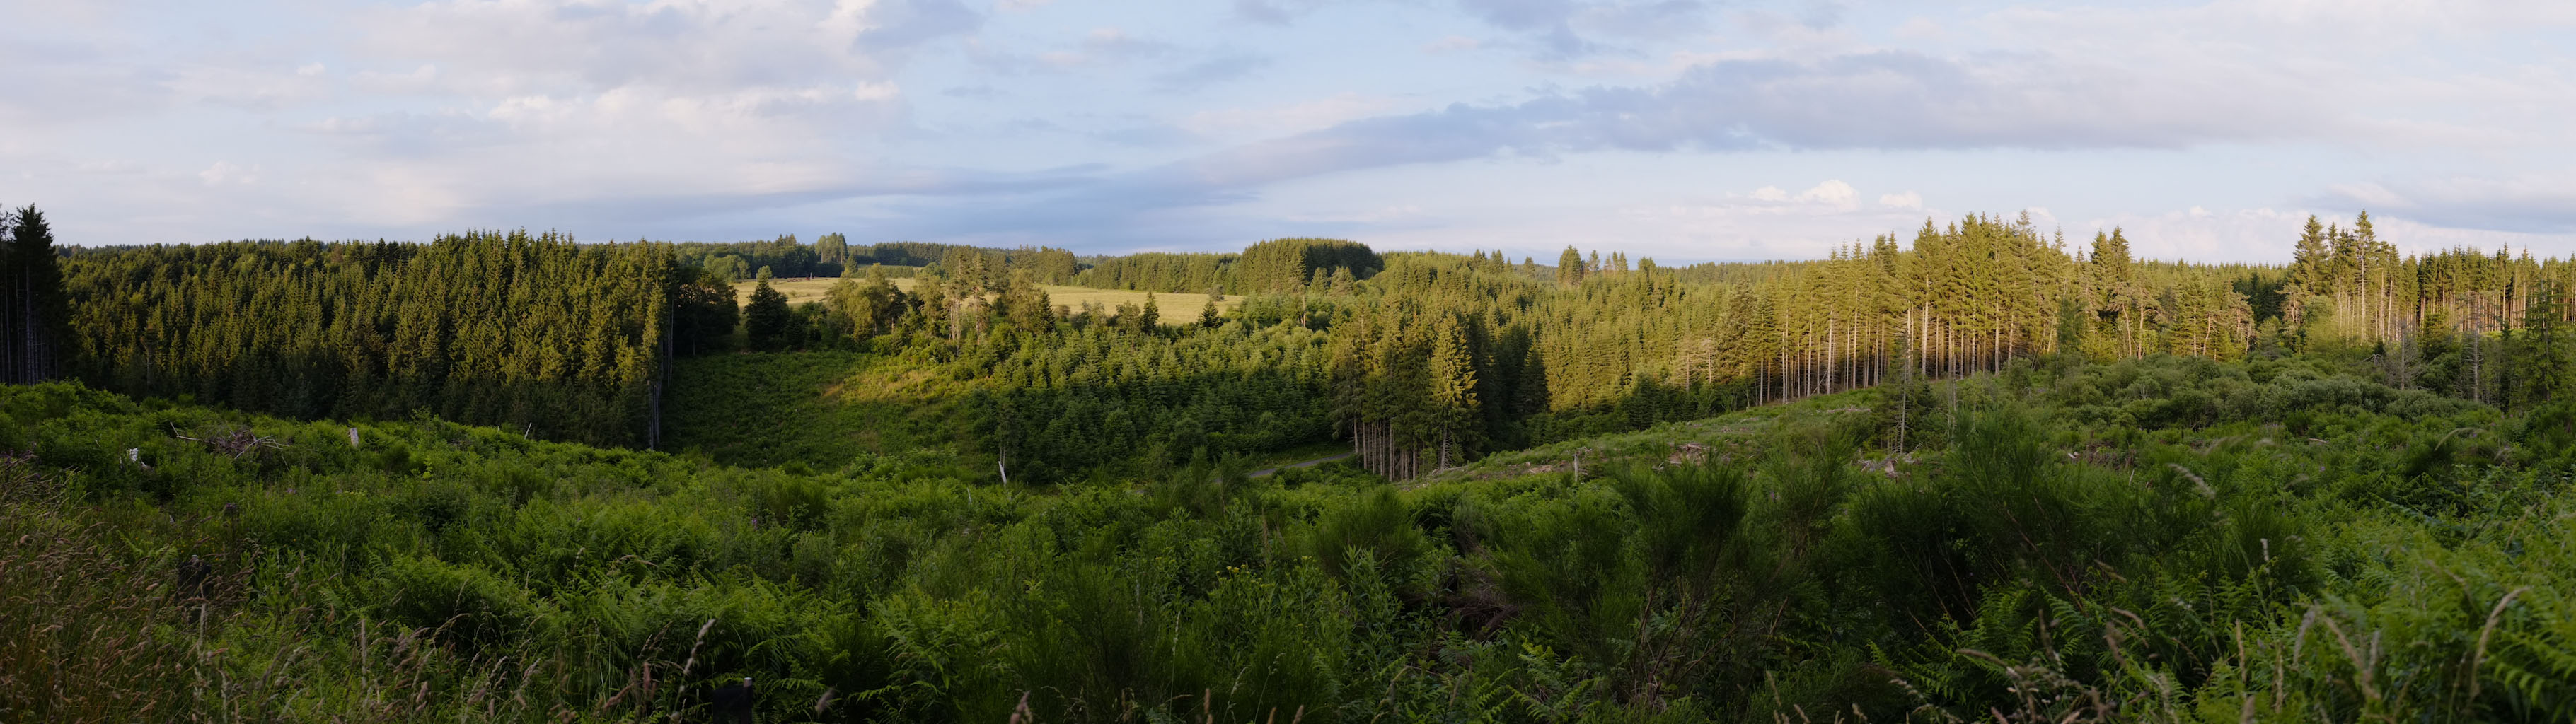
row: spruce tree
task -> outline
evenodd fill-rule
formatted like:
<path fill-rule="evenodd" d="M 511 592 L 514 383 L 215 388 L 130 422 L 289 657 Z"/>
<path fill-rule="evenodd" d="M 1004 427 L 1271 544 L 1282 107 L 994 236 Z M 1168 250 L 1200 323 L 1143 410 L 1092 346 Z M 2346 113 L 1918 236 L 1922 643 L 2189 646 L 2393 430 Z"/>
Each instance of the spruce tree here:
<path fill-rule="evenodd" d="M 2310 215 L 2294 248 L 2291 282 L 2309 294 L 2326 294 L 2331 292 L 2331 283 L 2328 276 L 2333 256 L 2321 221 L 2314 215 Z"/>
<path fill-rule="evenodd" d="M 739 323 L 740 314 L 736 289 L 719 273 L 708 268 L 675 268 L 669 296 L 672 306 L 672 334 L 677 353 L 686 355 L 720 350 L 725 346 Z"/>
<path fill-rule="evenodd" d="M 2544 280 L 2533 285 L 2527 303 L 2514 368 L 2519 374 L 2514 377 L 2520 388 L 2517 400 L 2525 405 L 2536 405 L 2557 398 L 2568 383 L 2569 364 L 2565 346 L 2565 306 L 2564 291 L 2556 282 Z"/>
<path fill-rule="evenodd" d="M 50 227 L 42 212 L 30 204 L 8 215 L 4 270 L 6 299 L 0 306 L 9 316 L 6 370 L 0 377 L 0 382 L 29 383 L 52 378 L 61 368 L 66 347 L 71 341 L 68 303 L 65 296 L 63 276 Z"/>
<path fill-rule="evenodd" d="M 1431 349 L 1427 363 L 1430 388 L 1429 412 L 1438 450 L 1437 468 L 1445 468 L 1463 460 L 1463 443 L 1468 443 L 1469 424 L 1478 418 L 1477 374 L 1464 329 L 1452 318 L 1444 315 L 1434 323 Z"/>
<path fill-rule="evenodd" d="M 743 311 L 743 326 L 747 343 L 751 348 L 764 351 L 777 349 L 785 340 L 793 313 L 788 304 L 786 296 L 773 288 L 765 274 L 758 282 Z"/>

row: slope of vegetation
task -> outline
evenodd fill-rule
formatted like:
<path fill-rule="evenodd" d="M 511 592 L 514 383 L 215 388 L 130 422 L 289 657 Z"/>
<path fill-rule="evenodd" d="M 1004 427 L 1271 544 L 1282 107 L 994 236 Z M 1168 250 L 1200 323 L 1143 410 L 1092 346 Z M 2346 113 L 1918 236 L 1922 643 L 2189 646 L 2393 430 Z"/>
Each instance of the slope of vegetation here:
<path fill-rule="evenodd" d="M 2542 403 L 2570 377 L 2563 336 L 2571 308 L 2562 292 L 2576 264 L 2462 250 L 2402 257 L 2360 216 L 2350 226 L 2311 224 L 2288 266 L 2194 264 L 2137 260 L 2117 229 L 2078 249 L 2022 220 L 1974 216 L 1948 226 L 1925 225 L 1907 245 L 1885 236 L 1817 261 L 1672 267 L 1567 249 L 1552 268 L 1493 254 L 1369 253 L 1311 240 L 1271 241 L 1239 255 L 1137 255 L 1087 268 L 1130 288 L 1189 288 L 1221 273 L 1270 281 L 1231 309 L 1077 306 L 1055 302 L 1040 270 L 1016 265 L 1007 252 L 957 253 L 905 282 L 837 280 L 824 302 L 791 310 L 782 298 L 754 304 L 778 331 L 751 349 L 857 349 L 931 363 L 922 368 L 996 391 L 964 408 L 989 424 L 970 425 L 955 446 L 999 459 L 1027 450 L 1035 480 L 1122 473 L 1127 459 L 1052 453 L 1154 447 L 1172 464 L 1337 441 L 1349 444 L 1363 468 L 1397 480 L 1431 474 L 1484 456 L 1863 387 L 1993 372 L 2050 356 L 2105 362 L 2166 354 L 2225 361 L 2303 356 L 2372 362 L 2367 376 L 2388 385 L 2515 407 Z M 1137 389 L 1194 390 L 1226 377 L 1283 382 L 1280 394 L 1233 401 L 1239 409 L 1295 414 L 1279 435 L 1184 435 L 1220 416 Z M 1317 331 L 1323 358 L 1259 346 L 1278 326 Z M 1204 350 L 1226 374 L 1214 375 L 1185 356 L 1154 356 L 1161 348 Z M 1106 335 L 1142 363 L 1084 351 Z M 1067 408 L 1098 411 L 1078 425 L 1055 426 Z M 1316 425 L 1300 405 L 1329 399 Z M 1032 393 L 1047 398 L 1036 405 L 1001 405 Z"/>
<path fill-rule="evenodd" d="M 1029 488 L 979 484 L 943 457 L 861 454 L 832 471 L 727 468 L 658 453 L 594 449 L 426 419 L 358 424 L 297 422 L 117 397 L 65 384 L 0 387 L 0 505 L 0 631 L 0 718 L 57 721 L 379 720 L 634 721 L 702 711 L 711 683 L 753 676 L 766 721 L 1379 721 L 1828 721 L 2560 721 L 2574 713 L 2576 510 L 2568 501 L 2576 412 L 2560 404 L 2519 412 L 2383 386 L 2321 361 L 2230 363 L 2161 357 L 2113 364 L 2024 365 L 1957 383 L 1860 391 L 1702 428 L 1673 426 L 1570 445 L 1640 453 L 1558 472 L 1436 476 L 1399 491 L 1341 464 L 1247 480 L 1220 468 L 1182 468 L 1158 480 Z M 1671 458 L 1689 443 L 1720 454 Z"/>
<path fill-rule="evenodd" d="M 672 450 L 737 465 L 835 468 L 861 456 L 919 450 L 962 452 L 952 443 L 972 435 L 960 403 L 970 386 L 913 361 L 841 350 L 683 358 L 675 362 L 669 404 L 674 411 L 665 429 Z"/>
<path fill-rule="evenodd" d="M 1568 249 L 1551 268 L 1494 254 L 1386 253 L 1340 240 L 1277 239 L 1231 254 L 1079 258 L 1067 251 L 825 241 L 578 246 L 557 235 L 478 233 L 425 244 L 264 243 L 54 251 L 40 214 L 7 217 L 6 380 L 82 379 L 0 389 L 0 721 L 667 721 L 705 716 L 714 683 L 753 678 L 764 721 L 2564 721 L 2576 715 L 2576 507 L 2576 415 L 2565 331 L 2576 264 L 2462 250 L 2402 257 L 2367 222 L 2309 225 L 2286 267 L 2134 260 L 2117 230 L 2075 249 L 2026 222 L 1979 216 L 1803 262 L 1673 267 Z M 1253 465 L 1330 446 L 1351 461 L 1250 476 Z M 1233 307 L 1166 308 L 1154 302 L 1189 291 L 1228 293 Z M 841 274 L 799 304 L 773 278 Z M 1059 303 L 1066 281 L 1138 297 Z"/>
<path fill-rule="evenodd" d="M 709 451 L 727 462 L 833 467 L 849 457 L 848 438 L 874 433 L 885 410 L 842 411 L 826 392 L 872 373 L 860 366 L 764 377 L 780 364 L 757 355 L 822 351 L 904 361 L 894 374 L 961 380 L 938 446 L 990 459 L 996 480 L 1017 461 L 1030 483 L 1158 471 L 1161 467 L 1345 441 L 1366 470 L 1404 480 L 1498 453 L 1878 384 L 1961 377 L 2055 354 L 2103 362 L 2162 354 L 2229 360 L 2300 355 L 2372 360 L 2375 380 L 2513 408 L 2542 403 L 2571 376 L 2563 340 L 2576 264 L 2462 250 L 2404 257 L 2367 220 L 2309 226 L 2286 267 L 2139 261 L 2116 229 L 2078 249 L 2022 220 L 1974 215 L 1943 227 L 1927 223 L 1906 245 L 1887 235 L 1816 261 L 1675 267 L 1567 249 L 1552 268 L 1493 254 L 1380 253 L 1348 241 L 1280 238 L 1231 254 L 1079 258 L 1063 250 L 799 241 L 581 246 L 555 235 L 476 233 L 424 245 L 296 242 L 79 250 L 63 259 L 63 303 L 73 312 L 47 365 L 102 389 L 199 400 L 298 417 L 400 418 L 419 408 L 452 420 L 508 426 L 548 439 Z M 728 439 L 737 429 L 710 420 L 809 416 L 824 433 L 794 444 Z M 801 304 L 766 277 L 828 270 L 849 272 Z M 1129 297 L 1057 298 L 1065 282 L 1173 294 L 1163 306 Z M 1141 468 L 1099 449 L 1153 452 Z M 1234 290 L 1190 308 L 1178 294 Z M 731 286 L 742 273 L 756 277 L 747 300 Z"/>

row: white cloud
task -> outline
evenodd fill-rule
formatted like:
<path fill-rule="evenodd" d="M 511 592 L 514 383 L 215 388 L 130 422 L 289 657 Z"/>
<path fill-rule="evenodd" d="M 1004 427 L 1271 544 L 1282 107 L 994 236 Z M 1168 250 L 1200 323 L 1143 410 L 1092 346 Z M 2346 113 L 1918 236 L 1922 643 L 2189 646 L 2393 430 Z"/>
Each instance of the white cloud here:
<path fill-rule="evenodd" d="M 2368 182 L 2333 185 L 2318 202 L 2367 209 L 2377 213 L 2396 212 L 2426 223 L 2465 228 L 2513 232 L 2576 234 L 2576 174 L 2560 173 L 2536 173 L 2499 177 L 2459 176 L 2420 178 L 2390 184 Z"/>
<path fill-rule="evenodd" d="M 257 183 L 256 168 L 246 168 L 227 162 L 218 162 L 196 174 L 205 186 L 248 185 Z"/>
<path fill-rule="evenodd" d="M 1846 234 L 1860 233 L 1892 213 L 1883 208 L 1863 208 L 1859 202 L 1860 191 L 1840 179 L 1829 179 L 1794 195 L 1774 186 L 1764 186 L 1744 195 L 1728 195 L 1720 198 L 1678 199 L 1656 205 L 1633 205 L 1622 208 L 1619 215 L 1636 220 L 1660 220 L 1686 227 L 1712 219 L 1797 216 L 1831 220 L 1824 225 L 1845 224 L 1850 230 Z M 1919 200 L 1904 215 L 1920 210 Z"/>
<path fill-rule="evenodd" d="M 2085 220 L 2066 230 L 2071 246 L 2087 245 L 2094 231 L 2120 227 L 2140 257 L 2201 262 L 2287 263 L 2306 219 L 2313 214 L 2329 222 L 2350 223 L 2354 211 L 2327 208 L 2273 207 L 2212 209 L 2197 207 L 2149 214 L 2119 214 Z M 2378 237 L 2408 254 L 2426 254 L 2461 246 L 2491 251 L 2502 246 L 2524 249 L 2536 247 L 2546 253 L 2563 254 L 2576 250 L 2576 235 L 2565 233 L 2531 233 L 2427 223 L 2402 211 L 2370 210 Z"/>
<path fill-rule="evenodd" d="M 1846 210 L 1856 207 L 1857 191 L 1845 182 L 1835 179 L 1826 181 L 1798 195 L 1798 200 L 1820 203 Z"/>
<path fill-rule="evenodd" d="M 1880 205 L 1896 208 L 1920 210 L 1923 205 L 1922 197 L 1917 192 L 1909 190 L 1898 193 L 1886 194 L 1879 197 L 1878 201 Z"/>

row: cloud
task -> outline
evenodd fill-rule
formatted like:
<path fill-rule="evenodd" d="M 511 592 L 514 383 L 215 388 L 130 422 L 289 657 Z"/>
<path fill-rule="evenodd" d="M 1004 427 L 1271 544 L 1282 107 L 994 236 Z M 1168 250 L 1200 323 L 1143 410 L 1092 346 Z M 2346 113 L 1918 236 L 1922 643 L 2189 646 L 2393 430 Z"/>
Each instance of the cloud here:
<path fill-rule="evenodd" d="M 1695 32 L 1704 27 L 1705 6 L 1695 0 L 1459 0 L 1460 9 L 1486 24 L 1519 35 L 1520 43 L 1542 59 L 1559 60 L 1622 49 L 1622 41 L 1644 38 L 1668 38 Z"/>
<path fill-rule="evenodd" d="M 1800 194 L 1797 200 L 1819 203 L 1845 210 L 1849 210 L 1856 207 L 1858 194 L 1854 188 L 1845 182 L 1836 179 L 1826 181 Z"/>
<path fill-rule="evenodd" d="M 2172 148 L 2291 135 L 2326 124 L 2311 113 L 2310 93 L 2249 83 L 2165 83 L 2058 57 L 1994 54 L 1954 57 L 1886 51 L 1831 56 L 1807 61 L 1778 58 L 1715 61 L 1695 66 L 1673 82 L 1651 86 L 1602 86 L 1539 97 L 1509 105 L 1458 105 L 1407 115 L 1372 117 L 1220 151 L 1176 166 L 1175 175 L 1230 188 L 1374 167 L 1455 161 L 1507 154 L 1535 157 L 1602 150 L 1639 151 L 1785 149 Z"/>
<path fill-rule="evenodd" d="M 1821 243 L 1946 213 L 1928 205 L 2041 201 L 2107 220 L 2169 225 L 2180 238 L 2241 243 L 2276 221 L 2244 207 L 2367 209 L 2424 234 L 2576 231 L 2576 184 L 2560 119 L 2576 114 L 2576 77 L 2556 41 L 2576 16 L 2570 3 L 2268 0 L 2190 4 L 1891 6 L 1835 0 L 1396 0 L 1238 0 L 1179 13 L 1031 0 L 447 0 L 386 4 L 252 4 L 206 10 L 125 0 L 29 5 L 30 20 L 1 29 L 0 195 L 32 200 L 97 199 L 81 217 L 200 235 L 274 219 L 273 236 L 405 223 L 757 229 L 783 218 L 851 218 L 921 238 L 1167 240 L 1335 224 L 1436 238 L 1434 226 L 1589 237 L 1594 219 L 1633 211 L 1608 235 L 1645 244 Z M 1604 159 L 1642 193 L 1481 227 L 1457 200 L 1490 196 L 1498 209 L 1567 204 L 1547 171 Z M 1988 180 L 2057 173 L 2184 188 L 2150 202 L 2185 210 L 2122 216 L 2113 192 Z M 1389 191 L 1280 206 L 1321 186 Z M 1738 189 L 1736 194 L 1664 200 L 1659 188 Z M 1398 197 L 1416 188 L 1456 188 L 1451 199 Z M 1536 169 L 1508 184 L 1493 180 L 1501 168 Z M 1222 39 L 1192 34 L 1213 14 Z M 2316 192 L 2319 177 L 2353 182 Z"/>
<path fill-rule="evenodd" d="M 1173 52 L 1176 48 L 1168 43 L 1135 37 L 1118 28 L 1099 28 L 1090 32 L 1075 50 L 1057 51 L 1039 54 L 1038 59 L 1043 63 L 1060 68 L 1066 68 L 1112 64 L 1163 55 Z"/>
<path fill-rule="evenodd" d="M 1147 123 L 1085 134 L 1092 138 L 1116 144 L 1146 148 L 1179 146 L 1193 139 L 1195 135 L 1177 127 L 1156 123 Z"/>
<path fill-rule="evenodd" d="M 1280 26 L 1287 25 L 1315 3 L 1275 2 L 1268 0 L 1234 0 L 1233 9 L 1236 17 L 1258 23 Z"/>
<path fill-rule="evenodd" d="M 1424 52 L 1437 54 L 1473 50 L 1480 48 L 1483 44 L 1479 40 L 1465 36 L 1451 35 L 1425 44 L 1421 47 Z"/>
<path fill-rule="evenodd" d="M 2212 209 L 2198 206 L 2159 213 L 2122 213 L 2087 219 L 2068 226 L 2069 247 L 2084 247 L 2094 232 L 2120 228 L 2132 242 L 2134 252 L 2144 258 L 2206 262 L 2286 263 L 2292 258 L 2295 243 L 2309 215 L 2347 223 L 2359 210 L 2335 202 L 2321 207 L 2300 205 Z M 2375 207 L 2369 209 L 2379 238 L 2396 246 L 2404 254 L 2425 254 L 2462 246 L 2490 251 L 2505 246 L 2521 249 L 2538 247 L 2556 254 L 2569 251 L 2570 229 L 2563 227 L 2555 233 L 2474 227 L 2428 221 L 2409 212 Z"/>
<path fill-rule="evenodd" d="M 891 0 L 833 5 L 782 0 L 755 0 L 738 3 L 628 3 L 599 0 L 449 0 L 412 6 L 376 8 L 359 15 L 366 41 L 356 49 L 379 62 L 415 61 L 437 64 L 448 90 L 482 96 L 650 85 L 682 92 L 717 92 L 745 86 L 775 86 L 851 78 L 884 79 L 901 59 L 926 41 L 973 31 L 983 18 L 954 0 Z"/>
<path fill-rule="evenodd" d="M 2322 206 L 2371 210 L 2376 215 L 2398 215 L 2431 225 L 2505 232 L 2548 234 L 2576 233 L 2576 178 L 2530 175 L 2507 178 L 2447 177 L 2398 183 L 2394 188 L 2380 183 L 2339 184 L 2330 188 L 2326 194 L 2310 201 Z"/>
<path fill-rule="evenodd" d="M 1222 53 L 1158 75 L 1154 79 L 1155 84 L 1164 90 L 1178 92 L 1192 91 L 1208 86 L 1244 78 L 1270 65 L 1270 58 L 1244 53 Z"/>
<path fill-rule="evenodd" d="M 229 162 L 218 162 L 197 174 L 205 186 L 250 185 L 258 182 L 257 168 L 245 168 Z"/>
<path fill-rule="evenodd" d="M 1328 97 L 1283 105 L 1213 109 L 1194 112 L 1180 122 L 1181 126 L 1201 135 L 1217 138 L 1274 137 L 1318 130 L 1393 110 L 1396 104 L 1393 99 L 1352 93 L 1343 93 Z"/>
<path fill-rule="evenodd" d="M 0 67 L 9 68 L 9 91 L 0 95 L 0 127 L 16 129 L 86 125 L 104 119 L 135 116 L 172 107 L 178 102 L 168 89 L 171 73 L 134 64 L 126 59 L 139 50 L 108 43 L 59 38 L 1 38 L 12 42 L 0 42 Z"/>

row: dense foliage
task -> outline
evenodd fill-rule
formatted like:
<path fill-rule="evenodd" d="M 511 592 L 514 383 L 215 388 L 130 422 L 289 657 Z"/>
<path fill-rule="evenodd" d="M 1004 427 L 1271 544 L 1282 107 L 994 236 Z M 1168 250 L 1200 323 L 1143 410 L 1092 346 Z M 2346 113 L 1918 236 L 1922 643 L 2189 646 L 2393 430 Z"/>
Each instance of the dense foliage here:
<path fill-rule="evenodd" d="M 771 241 L 725 242 L 683 242 L 672 245 L 682 265 L 704 268 L 728 282 L 754 278 L 764 271 L 777 278 L 841 277 L 854 275 L 872 265 L 915 267 L 944 263 L 954 266 L 965 256 L 989 258 L 994 266 L 1006 264 L 1049 271 L 1041 276 L 1050 283 L 1064 283 L 1073 277 L 1076 259 L 1072 253 L 1061 249 L 1024 247 L 1008 250 L 923 242 L 890 242 L 861 246 L 850 245 L 845 234 L 833 233 L 821 235 L 812 245 L 800 243 L 795 235 L 783 235 Z"/>
<path fill-rule="evenodd" d="M 1337 239 L 1283 238 L 1255 243 L 1239 254 L 1181 253 L 1144 253 L 1100 259 L 1072 279 L 1076 285 L 1113 289 L 1170 292 L 1198 292 L 1212 290 L 1234 294 L 1273 293 L 1329 284 L 1331 279 L 1365 279 L 1383 267 L 1379 255 L 1364 245 Z"/>
<path fill-rule="evenodd" d="M 831 472 L 723 468 L 659 453 L 600 450 L 438 422 L 304 423 L 121 398 L 64 384 L 0 387 L 0 447 L 13 448 L 0 480 L 0 629 L 31 634 L 0 639 L 0 713 L 45 721 L 375 720 L 634 721 L 702 711 L 713 683 L 753 676 L 766 721 L 1163 721 L 1871 720 L 1876 721 L 2559 721 L 2574 713 L 2576 551 L 2569 491 L 2576 413 L 2555 404 L 2525 414 L 2368 381 L 2352 369 L 2305 360 L 2228 363 L 2161 356 L 2115 364 L 2015 365 L 1910 399 L 1872 389 L 1579 444 L 1599 452 L 1578 474 L 1472 464 L 1404 490 L 1341 466 L 1249 479 L 1223 468 L 1041 490 L 973 483 L 954 458 L 916 453 L 863 457 Z M 1890 453 L 1896 418 L 1919 419 L 1908 450 Z"/>
<path fill-rule="evenodd" d="M 271 242 L 157 246 L 76 254 L 64 266 L 76 350 L 67 367 L 75 376 L 105 388 L 136 394 L 187 398 L 292 416 L 401 418 L 421 409 L 448 419 L 507 426 L 550 438 L 613 444 L 649 443 L 671 300 L 697 278 L 696 272 L 674 264 L 668 248 L 649 245 L 577 245 L 565 237 L 514 232 L 453 235 L 428 244 Z"/>

